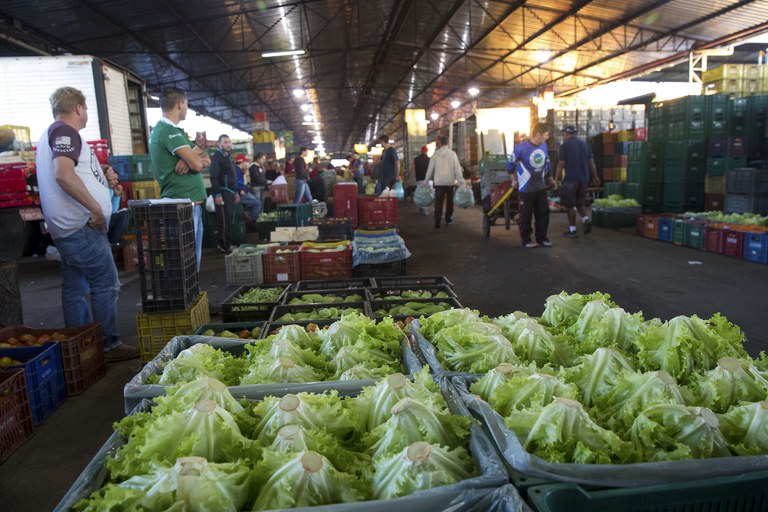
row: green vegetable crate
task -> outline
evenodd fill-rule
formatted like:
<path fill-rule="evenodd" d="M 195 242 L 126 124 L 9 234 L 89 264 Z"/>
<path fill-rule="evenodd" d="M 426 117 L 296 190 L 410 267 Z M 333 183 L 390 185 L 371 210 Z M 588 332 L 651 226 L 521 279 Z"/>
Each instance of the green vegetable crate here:
<path fill-rule="evenodd" d="M 296 305 L 281 305 L 274 308 L 270 320 L 270 324 L 275 323 L 297 323 L 308 322 L 313 323 L 319 320 L 332 320 L 340 318 L 342 315 L 350 313 L 354 311 L 370 317 L 368 302 L 357 302 L 332 304 Z"/>
<path fill-rule="evenodd" d="M 308 291 L 327 290 L 331 289 L 336 290 L 346 288 L 366 288 L 373 285 L 370 278 L 353 278 L 349 279 L 312 280 L 303 280 L 297 283 L 296 282 L 295 291 Z"/>
<path fill-rule="evenodd" d="M 258 286 L 243 286 L 236 291 L 222 303 L 222 318 L 225 323 L 255 321 L 268 319 L 274 307 L 280 304 L 285 293 L 290 289 L 290 285 L 280 284 L 271 285 L 266 284 Z"/>
<path fill-rule="evenodd" d="M 204 332 L 209 331 L 214 331 L 213 337 L 222 337 L 221 332 L 228 331 L 236 335 L 240 332 L 246 330 L 252 333 L 254 329 L 259 329 L 259 336 L 250 336 L 247 338 L 231 338 L 234 339 L 259 339 L 264 337 L 264 327 L 266 322 L 260 321 L 258 322 L 238 322 L 228 323 L 206 324 L 203 325 L 195 331 L 194 335 L 203 335 Z"/>
<path fill-rule="evenodd" d="M 636 216 L 642 214 L 642 207 L 636 207 L 595 208 L 593 210 L 593 221 L 595 226 L 605 228 L 611 228 L 634 227 L 636 222 Z"/>
<path fill-rule="evenodd" d="M 354 277 L 368 277 L 372 278 L 404 276 L 407 272 L 406 267 L 406 259 L 396 261 L 387 263 L 375 264 L 363 264 L 353 267 L 353 273 Z"/>
<path fill-rule="evenodd" d="M 362 288 L 347 288 L 345 289 L 333 289 L 313 291 L 303 291 L 287 292 L 283 299 L 283 305 L 315 305 L 320 307 L 329 306 L 343 307 L 344 303 L 357 302 L 361 302 L 366 300 L 366 290 Z"/>
<path fill-rule="evenodd" d="M 447 285 L 433 285 L 429 286 L 398 286 L 378 288 L 369 288 L 367 291 L 369 301 L 378 300 L 396 300 L 403 299 L 412 300 L 450 298 L 457 298 L 455 292 Z"/>
<path fill-rule="evenodd" d="M 439 275 L 428 275 L 424 276 L 389 276 L 375 277 L 372 287 L 384 288 L 399 287 L 418 287 L 438 285 L 444 285 L 452 289 L 455 287 L 445 276 Z"/>
<path fill-rule="evenodd" d="M 329 319 L 325 320 L 321 320 L 298 322 L 266 322 L 263 331 L 265 337 L 278 333 L 283 327 L 291 325 L 297 325 L 305 328 L 308 332 L 314 330 L 315 327 L 309 328 L 310 325 L 317 326 L 317 329 L 322 329 L 327 327 L 336 322 L 336 319 Z"/>
<path fill-rule="evenodd" d="M 768 472 L 762 471 L 734 476 L 713 478 L 689 482 L 636 488 L 589 490 L 575 483 L 551 484 L 533 487 L 528 490 L 527 501 L 536 512 L 570 511 L 575 512 L 643 511 L 648 512 L 660 511 L 679 512 L 689 511 L 704 512 L 742 512 L 763 511 L 768 509 Z"/>
<path fill-rule="evenodd" d="M 413 317 L 428 316 L 438 312 L 450 309 L 463 307 L 454 296 L 449 298 L 431 299 L 415 299 L 411 300 L 407 299 L 375 300 L 370 302 L 370 306 L 373 318 L 381 318 L 390 316 L 397 320 Z"/>

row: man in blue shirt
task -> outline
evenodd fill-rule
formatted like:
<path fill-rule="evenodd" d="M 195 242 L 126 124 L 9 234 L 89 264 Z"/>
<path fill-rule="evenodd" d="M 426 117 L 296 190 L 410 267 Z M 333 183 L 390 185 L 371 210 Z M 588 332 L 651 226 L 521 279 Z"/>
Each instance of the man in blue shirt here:
<path fill-rule="evenodd" d="M 398 158 L 396 150 L 390 143 L 388 135 L 383 135 L 378 139 L 384 149 L 381 158 L 381 172 L 380 179 L 382 187 L 392 189 L 398 179 Z"/>
<path fill-rule="evenodd" d="M 578 236 L 575 224 L 577 211 L 582 219 L 583 225 L 583 231 L 585 235 L 591 233 L 591 223 L 585 207 L 587 189 L 589 185 L 596 186 L 600 184 L 592 152 L 588 144 L 575 136 L 577 130 L 575 126 L 566 126 L 563 130 L 564 141 L 559 149 L 555 181 L 559 184 L 562 177 L 562 184 L 560 188 L 561 205 L 566 208 L 569 222 L 569 229 L 563 235 L 573 239 Z"/>
<path fill-rule="evenodd" d="M 516 146 L 507 166 L 510 175 L 512 187 L 519 189 L 520 233 L 523 246 L 527 248 L 534 248 L 538 246 L 551 247 L 552 245 L 547 236 L 549 220 L 549 207 L 547 195 L 547 189 L 555 186 L 551 175 L 547 141 L 549 134 L 547 124 L 539 123 L 534 126 L 531 137 Z M 535 231 L 536 241 L 532 240 L 532 219 L 534 215 L 536 220 Z"/>

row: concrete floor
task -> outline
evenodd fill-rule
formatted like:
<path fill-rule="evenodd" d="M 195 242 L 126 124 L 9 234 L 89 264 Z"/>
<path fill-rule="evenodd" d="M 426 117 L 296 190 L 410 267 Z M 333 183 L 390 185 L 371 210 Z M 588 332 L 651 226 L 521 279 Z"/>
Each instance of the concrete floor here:
<path fill-rule="evenodd" d="M 462 303 L 491 316 L 520 310 L 539 316 L 547 296 L 566 290 L 570 292 L 608 291 L 616 302 L 629 311 L 644 311 L 646 318 L 696 314 L 707 317 L 719 311 L 742 328 L 750 340 L 746 348 L 753 355 L 768 348 L 765 299 L 768 288 L 768 266 L 640 238 L 630 230 L 594 229 L 591 235 L 568 240 L 560 236 L 566 226 L 565 214 L 553 214 L 549 232 L 554 248 L 523 249 L 516 228 L 493 227 L 489 239 L 481 235 L 481 209 L 457 210 L 455 225 L 436 230 L 430 217 L 422 217 L 412 204 L 401 205 L 400 230 L 413 256 L 408 262 L 408 274 L 445 274 L 453 283 Z M 19 512 L 51 510 L 111 433 L 112 423 L 123 416 L 122 386 L 141 368 L 135 361 L 109 365 L 106 376 L 79 396 L 71 397 L 39 427 L 31 439 L 0 465 L 0 494 L 4 503 L 0 509 Z M 41 258 L 20 260 L 19 265 L 25 324 L 34 327 L 57 327 L 63 325 L 60 303 L 60 267 Z M 200 285 L 208 294 L 214 314 L 222 302 L 235 288 L 225 286 L 224 257 L 214 250 L 205 250 Z M 136 342 L 135 316 L 139 309 L 139 286 L 135 273 L 122 273 L 119 326 L 127 344 Z M 211 321 L 221 321 L 217 314 Z"/>

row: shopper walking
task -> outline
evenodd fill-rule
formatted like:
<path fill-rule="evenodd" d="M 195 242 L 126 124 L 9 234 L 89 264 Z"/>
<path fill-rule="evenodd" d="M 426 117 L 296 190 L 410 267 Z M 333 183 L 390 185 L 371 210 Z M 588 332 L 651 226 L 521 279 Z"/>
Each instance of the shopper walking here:
<path fill-rule="evenodd" d="M 224 254 L 232 251 L 231 243 L 234 219 L 234 205 L 240 201 L 239 194 L 237 190 L 237 169 L 230 156 L 232 146 L 230 136 L 223 134 L 218 137 L 218 149 L 211 158 L 210 173 L 211 191 L 216 207 L 216 217 L 218 233 L 218 242 L 217 249 Z"/>
<path fill-rule="evenodd" d="M 530 139 L 522 142 L 515 147 L 513 154 L 508 163 L 512 187 L 519 189 L 520 231 L 523 247 L 532 248 L 539 246 L 552 247 L 547 235 L 549 221 L 549 206 L 547 196 L 547 188 L 555 187 L 555 183 L 550 173 L 550 166 L 547 141 L 549 137 L 549 132 L 546 124 L 540 123 L 534 126 Z M 532 225 L 532 220 L 535 215 L 535 242 L 531 237 L 533 232 Z"/>
<path fill-rule="evenodd" d="M 237 191 L 239 195 L 239 199 L 244 208 L 244 216 L 248 224 L 253 224 L 256 220 L 262 209 L 262 203 L 260 199 L 252 193 L 250 188 L 245 184 L 245 174 L 248 170 L 250 162 L 248 158 L 245 154 L 238 154 L 235 159 L 237 178 Z"/>
<path fill-rule="evenodd" d="M 358 194 L 362 196 L 365 192 L 365 164 L 362 160 L 357 152 L 355 152 L 347 156 L 347 160 L 349 161 L 349 167 L 353 174 L 355 180 L 358 185 Z"/>
<path fill-rule="evenodd" d="M 309 204 L 313 199 L 308 185 L 309 173 L 305 159 L 308 152 L 306 147 L 301 147 L 299 152 L 293 163 L 293 167 L 295 174 L 295 193 L 294 204 L 300 204 L 303 196 Z"/>
<path fill-rule="evenodd" d="M 190 199 L 193 203 L 193 216 L 196 260 L 199 273 L 202 251 L 203 226 L 202 221 L 202 206 L 207 196 L 202 171 L 211 164 L 210 157 L 200 147 L 193 144 L 178 124 L 185 119 L 188 111 L 188 101 L 184 91 L 176 88 L 168 88 L 161 93 L 160 102 L 162 116 L 150 134 L 150 155 L 161 189 L 161 197 L 167 198 Z"/>
<path fill-rule="evenodd" d="M 585 235 L 590 234 L 592 225 L 586 209 L 586 197 L 588 185 L 599 186 L 600 182 L 597 173 L 592 151 L 588 144 L 576 136 L 577 130 L 575 126 L 567 126 L 562 130 L 564 141 L 559 149 L 557 166 L 555 176 L 556 183 L 561 183 L 560 190 L 561 205 L 566 208 L 570 228 L 563 235 L 573 239 L 578 236 L 576 228 L 576 211 L 581 218 Z"/>
<path fill-rule="evenodd" d="M 398 178 L 399 163 L 397 153 L 394 147 L 390 144 L 388 136 L 383 135 L 378 139 L 384 149 L 381 158 L 381 165 L 380 178 L 383 188 L 388 188 L 391 190 L 394 186 Z"/>
<path fill-rule="evenodd" d="M 430 161 L 428 154 L 428 146 L 422 146 L 420 153 L 417 157 L 413 159 L 412 166 L 416 183 L 416 187 L 427 185 L 426 176 Z M 425 206 L 420 208 L 421 215 L 428 216 L 429 214 L 429 208 Z"/>
<path fill-rule="evenodd" d="M 448 145 L 448 136 L 440 136 L 438 140 L 439 146 L 430 160 L 425 177 L 425 181 L 433 180 L 435 188 L 435 206 L 434 217 L 436 229 L 440 228 L 441 219 L 443 211 L 443 203 L 446 203 L 445 214 L 446 224 L 450 226 L 453 222 L 453 197 L 455 186 L 463 181 L 462 171 L 459 160 L 456 154 Z"/>
<path fill-rule="evenodd" d="M 138 349 L 122 344 L 116 325 L 118 295 L 120 284 L 106 232 L 112 212 L 110 188 L 117 186 L 117 176 L 111 168 L 104 172 L 90 147 L 82 138 L 79 132 L 87 126 L 88 112 L 83 92 L 71 87 L 63 87 L 55 91 L 49 99 L 55 121 L 44 131 L 37 145 L 37 177 L 42 208 L 47 226 L 61 258 L 62 276 L 62 303 L 65 327 L 78 327 L 96 321 L 101 325 L 106 356 L 110 362 L 138 358 Z M 90 310 L 86 299 L 90 293 Z"/>

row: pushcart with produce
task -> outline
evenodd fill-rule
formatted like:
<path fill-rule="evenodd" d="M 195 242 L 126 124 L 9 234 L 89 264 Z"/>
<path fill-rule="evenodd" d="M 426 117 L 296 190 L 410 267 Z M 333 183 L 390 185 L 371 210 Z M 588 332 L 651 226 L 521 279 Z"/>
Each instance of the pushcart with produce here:
<path fill-rule="evenodd" d="M 503 219 L 505 228 L 509 230 L 512 222 L 516 222 L 517 216 L 517 191 L 511 187 L 511 183 L 507 167 L 507 157 L 503 155 L 486 155 L 481 159 L 479 167 L 483 213 L 483 233 L 485 237 L 489 237 L 491 227 L 496 225 L 497 220 Z"/>

